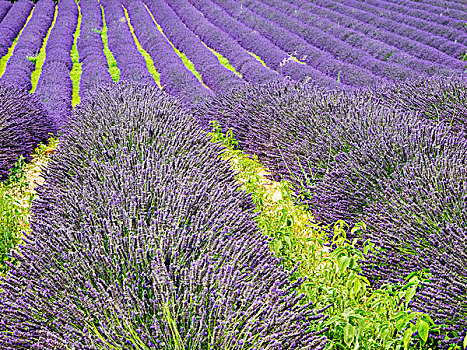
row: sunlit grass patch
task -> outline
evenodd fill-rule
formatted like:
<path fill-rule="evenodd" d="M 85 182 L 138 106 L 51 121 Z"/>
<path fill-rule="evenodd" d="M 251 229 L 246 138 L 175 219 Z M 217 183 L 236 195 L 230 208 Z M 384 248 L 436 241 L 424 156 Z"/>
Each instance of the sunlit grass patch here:
<path fill-rule="evenodd" d="M 74 36 L 73 44 L 71 52 L 71 56 L 73 64 L 72 69 L 70 73 L 70 77 L 72 81 L 73 87 L 72 102 L 72 106 L 75 106 L 80 103 L 80 97 L 79 93 L 80 79 L 82 72 L 82 64 L 79 60 L 79 53 L 77 48 L 77 44 L 78 38 L 80 34 L 80 30 L 82 18 L 81 10 L 78 2 L 77 1 L 78 15 L 78 21 L 76 30 Z"/>
<path fill-rule="evenodd" d="M 109 72 L 114 82 L 117 82 L 120 78 L 120 71 L 117 65 L 116 60 L 108 45 L 108 37 L 107 33 L 108 29 L 106 23 L 104 9 L 100 4 L 101 10 L 103 23 L 103 27 L 100 31 L 96 29 L 96 32 L 100 34 L 103 42 L 104 48 L 104 53 L 107 59 Z"/>

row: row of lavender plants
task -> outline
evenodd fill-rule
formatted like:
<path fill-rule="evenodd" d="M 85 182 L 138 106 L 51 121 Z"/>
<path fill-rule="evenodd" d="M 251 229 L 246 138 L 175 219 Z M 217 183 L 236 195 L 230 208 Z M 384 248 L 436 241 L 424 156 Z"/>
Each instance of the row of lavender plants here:
<path fill-rule="evenodd" d="M 103 27 L 103 22 L 101 8 L 97 0 L 88 0 L 79 2 L 81 14 L 81 23 L 80 32 L 77 43 L 77 49 L 79 53 L 79 59 L 81 64 L 82 72 L 80 78 L 80 91 L 83 96 L 95 85 L 101 83 L 110 83 L 112 79 L 108 69 L 108 64 L 104 52 L 104 47 L 101 36 L 99 32 Z"/>
<path fill-rule="evenodd" d="M 38 188 L 39 199 L 33 203 L 32 232 L 13 255 L 17 260 L 6 277 L 0 280 L 0 348 L 5 349 L 106 349 L 110 348 L 209 349 L 323 349 L 327 339 L 309 329 L 323 317 L 302 303 L 295 289 L 302 281 L 290 282 L 290 273 L 283 270 L 269 247 L 269 239 L 259 231 L 254 220 L 252 198 L 239 188 L 228 162 L 219 158 L 224 147 L 210 142 L 194 117 L 183 109 L 180 103 L 155 87 L 121 82 L 100 86 L 86 95 L 63 130 L 59 146 L 47 169 L 45 184 Z"/>
<path fill-rule="evenodd" d="M 73 45 L 74 35 L 78 21 L 78 8 L 75 0 L 61 0 L 58 4 L 56 21 L 52 29 L 46 45 L 46 54 L 45 59 L 35 93 L 39 98 L 51 116 L 56 122 L 59 127 L 65 126 L 71 112 L 71 103 L 73 87 L 70 75 L 73 64 L 70 53 Z"/>
<path fill-rule="evenodd" d="M 33 6 L 32 2 L 28 0 L 19 0 L 13 5 L 2 5 L 2 9 L 3 8 L 8 10 L 4 16 L 0 23 L 0 57 L 3 57 L 7 53 L 13 42 L 23 27 L 32 10 Z"/>
<path fill-rule="evenodd" d="M 8 61 L 5 72 L 1 77 L 0 81 L 12 84 L 18 87 L 25 88 L 28 90 L 32 90 L 31 75 L 35 68 L 35 60 L 33 59 L 39 52 L 43 44 L 43 41 L 53 20 L 55 12 L 55 3 L 51 0 L 40 0 L 35 6 L 31 18 L 22 32 L 20 39 L 14 49 L 13 54 Z"/>
<path fill-rule="evenodd" d="M 467 83 L 464 76 L 415 81 L 409 84 L 403 83 L 370 91 L 329 93 L 298 84 L 284 83 L 261 86 L 251 85 L 228 94 L 218 96 L 198 109 L 197 116 L 203 125 L 208 126 L 208 121 L 217 120 L 227 131 L 230 127 L 242 150 L 255 155 L 274 172 L 276 179 L 284 178 L 292 181 L 299 197 L 311 210 L 317 221 L 328 225 L 340 219 L 350 223 L 365 222 L 369 228 L 361 238 L 349 235 L 349 239 L 358 239 L 359 244 L 369 240 L 381 249 L 378 254 L 369 254 L 363 265 L 363 273 L 377 287 L 385 283 L 401 284 L 406 277 L 416 271 L 429 271 L 430 282 L 425 282 L 410 305 L 417 311 L 428 312 L 438 325 L 443 325 L 443 332 L 432 334 L 431 345 L 446 348 L 456 345 L 460 346 L 467 330 L 466 284 L 467 236 L 466 178 L 467 178 L 466 137 L 467 121 L 466 117 Z"/>

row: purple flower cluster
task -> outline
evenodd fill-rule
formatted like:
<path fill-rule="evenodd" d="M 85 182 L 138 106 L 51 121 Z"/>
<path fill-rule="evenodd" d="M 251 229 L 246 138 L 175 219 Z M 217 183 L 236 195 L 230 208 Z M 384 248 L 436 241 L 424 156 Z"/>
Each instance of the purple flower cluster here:
<path fill-rule="evenodd" d="M 18 35 L 20 31 L 23 27 L 32 10 L 34 5 L 31 1 L 27 0 L 20 0 L 15 3 L 10 8 L 3 19 L 0 23 L 0 58 L 6 54 L 11 46 L 14 40 Z M 3 5 L 2 8 L 6 8 L 8 6 Z"/>
<path fill-rule="evenodd" d="M 35 64 L 29 58 L 37 55 L 42 47 L 43 41 L 52 22 L 54 17 L 55 7 L 55 3 L 51 0 L 40 0 L 35 6 L 31 17 L 23 31 L 15 47 L 13 54 L 8 61 L 5 72 L 0 81 L 11 84 L 31 90 L 32 89 L 31 80 L 31 75 L 35 68 Z"/>
<path fill-rule="evenodd" d="M 372 38 L 386 43 L 396 47 L 415 57 L 451 67 L 462 69 L 466 64 L 438 50 L 430 46 L 419 42 L 415 39 L 408 38 L 401 33 L 390 30 L 399 26 L 399 24 L 394 24 L 392 28 L 386 27 L 388 23 L 380 23 L 375 16 L 364 16 L 362 11 L 357 11 L 353 8 L 334 1 L 330 2 L 326 0 L 316 0 L 312 2 L 306 1 L 306 5 L 300 6 L 332 21 L 336 24 L 354 30 Z"/>
<path fill-rule="evenodd" d="M 461 1 L 453 0 L 446 1 L 434 0 L 425 0 L 422 2 L 405 0 L 404 5 L 410 8 L 422 10 L 440 16 L 444 17 L 448 17 L 459 20 L 465 22 L 467 19 L 465 8 L 465 2 Z M 387 0 L 390 2 L 395 3 L 395 2 L 399 3 L 399 0 Z"/>
<path fill-rule="evenodd" d="M 160 74 L 160 82 L 166 92 L 183 100 L 186 105 L 194 105 L 200 102 L 208 99 L 214 95 L 212 91 L 203 86 L 193 73 L 187 69 L 180 57 L 176 53 L 170 44 L 158 29 L 146 7 L 141 1 L 135 1 L 127 5 L 127 9 L 136 35 L 141 45 L 150 55 L 154 62 L 154 66 Z"/>
<path fill-rule="evenodd" d="M 274 71 L 264 66 L 239 45 L 237 41 L 208 21 L 203 15 L 186 0 L 171 0 L 168 4 L 179 17 L 183 23 L 207 45 L 228 59 L 231 65 L 235 67 L 236 71 L 242 74 L 242 79 L 251 83 L 265 83 L 280 79 L 280 76 Z"/>
<path fill-rule="evenodd" d="M 112 0 L 103 0 L 101 3 L 103 7 L 105 15 L 106 23 L 108 30 L 108 40 L 109 48 L 115 57 L 118 66 L 120 70 L 120 79 L 150 84 L 155 84 L 155 80 L 150 73 L 147 68 L 146 62 L 141 54 L 138 50 L 126 19 L 122 5 L 120 1 Z"/>
<path fill-rule="evenodd" d="M 177 101 L 155 87 L 120 82 L 100 87 L 83 100 L 66 127 L 55 155 L 48 166 L 45 184 L 38 188 L 39 198 L 33 205 L 32 233 L 14 256 L 19 262 L 0 283 L 0 347 L 5 350 L 33 348 L 54 349 L 100 349 L 106 347 L 129 349 L 135 346 L 156 349 L 176 348 L 209 349 L 324 349 L 326 338 L 309 330 L 323 316 L 303 303 L 295 288 L 301 281 L 294 283 L 270 250 L 269 239 L 259 231 L 254 221 L 252 197 L 239 189 L 228 162 L 219 158 L 224 147 L 210 143 L 192 115 L 188 114 Z"/>
<path fill-rule="evenodd" d="M 201 75 L 204 83 L 216 93 L 224 92 L 243 84 L 243 80 L 222 65 L 217 58 L 200 40 L 197 36 L 186 27 L 177 15 L 167 4 L 164 0 L 152 0 L 147 3 L 149 9 L 167 37 L 176 48 L 182 52 L 192 61 L 195 68 Z"/>
<path fill-rule="evenodd" d="M 240 3 L 232 1 L 214 1 L 217 5 L 209 0 L 190 0 L 208 19 L 237 40 L 240 44 L 261 57 L 269 65 L 280 72 L 289 75 L 288 68 L 291 65 L 315 70 L 317 74 L 307 74 L 311 79 L 321 85 L 335 84 L 339 81 L 346 85 L 357 86 L 377 85 L 382 80 L 367 70 L 340 61 L 311 45 L 301 38 L 260 17 L 244 7 Z M 291 55 L 296 57 L 307 65 L 300 64 L 292 59 Z M 292 79 L 297 80 L 294 76 L 290 75 Z M 325 83 L 324 79 L 329 83 Z"/>
<path fill-rule="evenodd" d="M 80 34 L 77 43 L 77 47 L 81 64 L 82 72 L 80 80 L 80 92 L 83 96 L 95 85 L 101 83 L 110 83 L 112 79 L 108 70 L 108 65 L 101 36 L 98 31 L 102 30 L 103 24 L 101 9 L 97 0 L 82 0 L 79 4 L 81 12 L 81 19 Z"/>
<path fill-rule="evenodd" d="M 445 346 L 442 339 L 447 333 L 459 342 L 467 330 L 467 308 L 465 296 L 467 292 L 467 202 L 465 197 L 467 172 L 467 141 L 465 133 L 452 133 L 451 126 L 428 118 L 438 109 L 446 108 L 446 116 L 459 105 L 465 111 L 466 80 L 457 79 L 454 83 L 433 79 L 425 83 L 411 84 L 402 91 L 408 92 L 414 87 L 416 92 L 412 102 L 406 101 L 396 102 L 402 83 L 396 86 L 385 102 L 378 92 L 367 91 L 353 92 L 326 92 L 297 84 L 286 83 L 247 87 L 226 95 L 220 95 L 199 108 L 198 117 L 204 125 L 210 120 L 217 120 L 225 129 L 232 128 L 240 147 L 248 153 L 255 153 L 277 177 L 291 180 L 318 221 L 328 224 L 340 219 L 352 223 L 363 221 L 369 228 L 363 239 L 369 239 L 384 250 L 364 262 L 363 271 L 377 285 L 384 282 L 398 283 L 411 272 L 428 268 L 433 276 L 412 306 L 416 311 L 429 312 L 436 323 L 449 325 L 438 340 Z M 424 100 L 429 104 L 420 112 L 417 106 Z M 427 96 L 421 97 L 423 87 Z"/>
<path fill-rule="evenodd" d="M 39 143 L 48 140 L 48 134 L 56 131 L 55 125 L 35 96 L 31 95 L 27 90 L 0 83 L 0 181 L 6 180 L 8 176 L 8 172 L 13 166 L 21 155 L 28 161 L 31 159 L 31 153 Z"/>
<path fill-rule="evenodd" d="M 12 3 L 6 0 L 1 0 L 0 3 L 0 24 L 1 22 L 11 7 Z"/>
<path fill-rule="evenodd" d="M 455 65 L 450 67 L 417 58 L 404 51 L 364 34 L 334 22 L 334 21 L 326 18 L 322 15 L 305 10 L 305 8 L 314 8 L 318 9 L 318 7 L 306 7 L 307 0 L 260 0 L 264 3 L 293 18 L 300 20 L 310 31 L 313 26 L 320 29 L 322 33 L 325 33 L 339 39 L 343 42 L 349 44 L 353 47 L 369 54 L 381 61 L 396 63 L 418 72 L 429 75 L 452 75 L 459 72 L 464 68 L 465 64 L 459 62 Z M 319 36 L 324 34 L 317 33 Z M 303 8 L 297 6 L 303 6 Z"/>
<path fill-rule="evenodd" d="M 70 72 L 72 68 L 71 50 L 73 45 L 74 35 L 78 21 L 78 8 L 74 0 L 60 0 L 58 5 L 56 21 L 52 29 L 46 45 L 46 56 L 35 92 L 50 114 L 55 120 L 58 126 L 62 127 L 67 121 L 71 111 L 72 87 L 72 82 L 70 76 Z"/>

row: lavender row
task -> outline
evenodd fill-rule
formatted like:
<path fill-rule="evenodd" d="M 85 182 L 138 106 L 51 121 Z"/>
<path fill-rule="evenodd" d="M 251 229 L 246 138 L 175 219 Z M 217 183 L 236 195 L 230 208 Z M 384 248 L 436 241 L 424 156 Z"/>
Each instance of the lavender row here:
<path fill-rule="evenodd" d="M 419 14 L 415 19 L 413 16 L 404 14 L 397 9 L 401 6 L 394 6 L 388 9 L 388 6 L 383 6 L 387 3 L 383 0 L 371 0 L 365 1 L 365 4 L 361 4 L 361 0 L 356 0 L 356 5 L 368 12 L 399 23 L 403 23 L 409 26 L 420 30 L 426 33 L 441 37 L 450 41 L 446 45 L 459 43 L 465 47 L 467 43 L 467 36 L 463 30 L 459 30 L 455 27 L 433 23 L 432 18 L 440 18 L 440 15 L 430 14 Z M 457 25 L 460 29 L 466 24 L 457 20 Z"/>
<path fill-rule="evenodd" d="M 223 66 L 212 52 L 200 41 L 198 37 L 185 26 L 177 15 L 167 4 L 164 0 L 152 0 L 147 3 L 149 9 L 169 40 L 175 47 L 186 55 L 193 63 L 196 70 L 201 74 L 203 82 L 216 93 L 225 92 L 232 88 L 238 87 L 244 83 L 237 75 Z"/>
<path fill-rule="evenodd" d="M 15 38 L 16 38 L 26 22 L 32 10 L 34 5 L 31 1 L 27 0 L 20 0 L 13 4 L 3 19 L 0 24 L 0 58 L 4 56 L 8 51 L 12 44 Z"/>
<path fill-rule="evenodd" d="M 0 3 L 0 23 L 2 22 L 3 18 L 4 18 L 11 7 L 12 4 L 9 1 L 5 0 L 1 0 Z"/>
<path fill-rule="evenodd" d="M 202 85 L 192 72 L 188 70 L 165 37 L 161 34 L 144 4 L 140 1 L 135 1 L 127 5 L 127 9 L 136 35 L 142 47 L 146 50 L 153 60 L 155 68 L 160 74 L 160 82 L 166 92 L 182 99 L 188 105 L 192 105 L 204 100 L 208 99 L 213 96 L 212 92 Z"/>
<path fill-rule="evenodd" d="M 12 55 L 8 61 L 5 72 L 0 81 L 8 83 L 30 90 L 32 89 L 31 79 L 31 75 L 35 68 L 35 63 L 28 58 L 37 56 L 42 46 L 44 39 L 53 20 L 55 11 L 55 3 L 51 0 L 39 0 L 39 2 L 35 5 L 32 16 L 23 30 L 15 47 Z"/>
<path fill-rule="evenodd" d="M 449 125 L 449 119 L 429 120 L 430 116 L 448 107 L 443 116 L 449 116 L 449 110 L 465 104 L 467 82 L 458 77 L 453 85 L 449 77 L 439 84 L 435 81 L 420 82 L 419 95 L 412 96 L 412 101 L 398 103 L 398 86 L 387 101 L 382 100 L 381 95 L 368 92 L 337 92 L 327 93 L 298 84 L 272 84 L 261 86 L 249 86 L 228 95 L 219 95 L 198 109 L 197 115 L 204 125 L 208 120 L 217 120 L 225 130 L 231 128 L 236 139 L 245 152 L 258 155 L 278 179 L 285 178 L 291 180 L 318 222 L 332 223 L 341 218 L 352 224 L 363 220 L 369 229 L 360 242 L 366 239 L 385 249 L 375 256 L 371 255 L 364 265 L 364 272 L 376 286 L 386 282 L 399 283 L 410 273 L 427 268 L 433 276 L 421 292 L 421 297 L 412 303 L 413 311 L 429 312 L 435 323 L 449 326 L 439 335 L 434 335 L 444 348 L 463 339 L 467 330 L 467 307 L 465 303 L 467 292 L 467 230 L 467 203 L 465 199 L 467 169 L 466 138 L 461 129 Z M 424 113 L 415 113 L 411 111 L 428 100 Z M 411 99 L 406 93 L 415 87 L 407 86 L 401 93 L 407 101 Z M 456 121 L 467 125 L 465 115 Z M 447 342 L 443 340 L 445 335 L 453 337 Z M 436 96 L 425 96 L 433 90 Z M 433 84 L 444 88 L 431 88 Z"/>
<path fill-rule="evenodd" d="M 339 12 L 347 14 L 353 18 L 360 20 L 366 23 L 370 23 L 377 28 L 381 28 L 423 44 L 445 53 L 456 59 L 462 58 L 466 50 L 466 46 L 462 44 L 449 41 L 443 38 L 412 27 L 403 23 L 405 19 L 410 21 L 410 18 L 406 19 L 404 15 L 396 15 L 391 19 L 387 19 L 379 16 L 380 10 L 374 8 L 369 5 L 363 4 L 355 0 L 349 0 L 344 2 L 341 0 L 336 0 L 333 4 L 328 7 L 332 8 L 336 8 Z M 372 14 L 375 10 L 377 14 Z M 361 11 L 355 10 L 360 9 Z"/>
<path fill-rule="evenodd" d="M 464 1 L 460 0 L 460 2 L 453 0 L 444 1 L 434 0 L 425 0 L 422 2 L 406 0 L 404 3 L 408 7 L 427 11 L 437 15 L 443 16 L 447 16 L 451 18 L 463 21 L 467 21 L 466 5 Z M 399 1 L 395 0 L 387 0 L 393 2 L 399 3 Z"/>
<path fill-rule="evenodd" d="M 2 83 L 0 83 L 0 138 L 1 142 L 0 151 L 0 182 L 7 180 L 9 171 L 21 156 L 27 161 L 31 161 L 31 154 L 38 144 L 48 139 L 49 134 L 56 131 L 54 123 L 49 117 L 35 96 L 30 94 L 27 90 Z M 4 247 L 2 247 L 2 253 L 4 253 Z"/>
<path fill-rule="evenodd" d="M 315 70 L 305 66 L 301 65 L 294 61 L 290 60 L 290 62 L 286 60 L 291 58 L 285 52 L 282 52 L 273 46 L 272 49 L 265 51 L 258 52 L 259 56 L 268 64 L 271 63 L 268 59 L 268 57 L 274 57 L 277 55 L 281 56 L 280 63 L 271 67 L 273 68 L 283 75 L 288 75 L 292 77 L 292 79 L 299 80 L 303 80 L 308 79 L 316 82 L 320 82 L 321 84 L 326 86 L 335 87 L 337 84 L 323 74 Z M 260 47 L 264 46 L 263 44 L 258 42 L 258 34 L 250 34 L 252 40 L 256 40 L 256 45 Z M 243 43 L 239 43 L 247 49 L 251 49 L 251 47 L 246 47 Z M 264 43 L 265 39 L 259 38 L 262 39 Z M 250 40 L 245 39 L 246 42 Z M 257 39 L 253 39 L 254 36 Z M 277 63 L 280 60 L 276 60 Z M 279 65 L 282 63 L 282 66 Z"/>
<path fill-rule="evenodd" d="M 73 45 L 75 31 L 77 27 L 78 19 L 78 8 L 74 0 L 61 0 L 58 5 L 56 21 L 48 39 L 46 46 L 46 56 L 35 92 L 51 116 L 60 128 L 67 123 L 71 111 L 72 89 L 72 82 L 70 76 L 70 72 L 73 64 L 70 53 Z"/>
<path fill-rule="evenodd" d="M 166 2 L 179 17 L 183 23 L 207 45 L 228 59 L 230 64 L 240 73 L 245 81 L 252 83 L 265 83 L 273 80 L 280 79 L 280 76 L 274 71 L 264 66 L 252 56 L 231 37 L 211 23 L 186 0 L 171 0 Z"/>
<path fill-rule="evenodd" d="M 426 60 L 452 68 L 459 69 L 464 69 L 465 63 L 451 57 L 433 48 L 389 31 L 382 27 L 377 29 L 372 25 L 359 20 L 352 17 L 352 10 L 334 2 L 332 4 L 325 0 L 317 0 L 312 3 L 306 0 L 297 0 L 294 4 L 298 2 L 300 7 L 308 12 L 321 18 L 325 18 L 333 22 L 335 26 L 342 26 L 357 33 L 350 36 L 344 35 L 342 39 L 351 43 L 357 45 L 361 36 L 365 36 L 388 44 L 400 49 L 414 57 L 424 60 Z"/>
<path fill-rule="evenodd" d="M 294 52 L 287 51 L 268 40 L 259 33 L 252 30 L 243 23 L 232 18 L 230 14 L 222 9 L 217 5 L 209 1 L 190 1 L 193 5 L 199 8 L 210 22 L 216 25 L 227 33 L 236 40 L 246 49 L 259 55 L 264 61 L 268 65 L 284 76 L 288 76 L 297 81 L 310 81 L 317 85 L 332 88 L 336 88 L 338 84 L 338 72 L 333 76 L 327 72 L 317 67 L 298 62 L 293 59 Z M 325 59 L 333 61 L 332 56 Z M 348 84 L 345 80 L 343 78 L 343 84 Z"/>
<path fill-rule="evenodd" d="M 94 90 L 75 112 L 48 167 L 45 184 L 38 188 L 39 199 L 33 203 L 32 235 L 26 238 L 20 252 L 13 253 L 18 262 L 0 284 L 0 348 L 5 349 L 101 349 L 103 343 L 112 348 L 131 349 L 136 342 L 140 348 L 151 349 L 177 348 L 216 349 L 238 348 L 259 349 L 323 349 L 327 339 L 309 330 L 322 316 L 303 304 L 295 289 L 302 281 L 292 282 L 290 272 L 284 271 L 269 247 L 270 240 L 259 231 L 254 219 L 252 197 L 240 189 L 228 162 L 219 158 L 224 147 L 210 143 L 192 115 L 156 87 L 119 82 Z"/>
<path fill-rule="evenodd" d="M 405 67 L 391 62 L 387 62 L 379 61 L 369 54 L 344 42 L 343 42 L 324 32 L 311 26 L 302 23 L 281 13 L 266 5 L 254 0 L 246 0 L 241 2 L 242 6 L 247 8 L 269 22 L 277 24 L 274 28 L 276 33 L 282 30 L 286 30 L 304 39 L 308 43 L 319 49 L 329 53 L 335 57 L 343 61 L 368 70 L 378 76 L 394 81 L 409 79 L 413 79 L 423 74 L 416 72 Z M 271 36 L 276 35 L 272 31 Z"/>
<path fill-rule="evenodd" d="M 137 47 L 127 22 L 121 2 L 117 0 L 102 0 L 101 3 L 103 7 L 107 26 L 108 42 L 109 48 L 115 57 L 117 65 L 120 70 L 120 79 L 144 83 L 152 85 L 155 84 L 155 80 L 150 73 L 147 68 L 146 62 Z"/>
<path fill-rule="evenodd" d="M 101 36 L 98 32 L 103 29 L 103 24 L 101 8 L 97 0 L 82 0 L 79 4 L 81 12 L 81 19 L 80 34 L 77 43 L 77 48 L 79 53 L 79 57 L 81 64 L 82 72 L 80 80 L 80 92 L 84 95 L 96 84 L 103 82 L 110 83 L 112 79 L 108 70 L 108 64 L 104 52 L 104 48 Z"/>
<path fill-rule="evenodd" d="M 424 29 L 417 24 L 420 23 L 420 26 L 431 24 L 436 24 L 436 27 L 442 27 L 439 29 L 433 29 L 436 30 L 446 31 L 446 28 L 443 28 L 445 26 L 451 29 L 452 33 L 456 33 L 465 36 L 463 29 L 466 26 L 464 21 L 454 19 L 447 16 L 441 16 L 439 11 L 427 11 L 411 8 L 406 6 L 405 3 L 395 5 L 389 1 L 383 0 L 372 0 L 367 2 L 375 6 L 400 13 L 410 17 L 414 22 L 406 22 L 406 24 L 414 23 L 418 29 Z M 459 41 L 456 36 L 452 39 Z"/>
<path fill-rule="evenodd" d="M 326 34 L 326 40 L 331 40 L 328 35 L 331 35 L 345 43 L 349 43 L 350 46 L 368 53 L 380 61 L 391 62 L 405 66 L 410 69 L 428 75 L 452 75 L 461 71 L 466 66 L 461 62 L 457 62 L 456 69 L 452 69 L 432 62 L 416 58 L 407 53 L 392 46 L 351 29 L 345 28 L 345 26 L 337 25 L 332 21 L 298 7 L 306 4 L 306 0 L 287 0 L 289 3 L 284 0 L 260 0 L 264 3 L 289 16 L 289 18 L 294 18 L 301 21 L 305 25 L 308 31 L 312 31 L 313 26 L 321 30 L 315 34 L 321 37 Z"/>
<path fill-rule="evenodd" d="M 309 44 L 304 40 L 296 35 L 290 33 L 252 13 L 247 9 L 243 9 L 240 3 L 232 1 L 214 1 L 220 6 L 215 6 L 222 9 L 231 16 L 228 22 L 222 23 L 216 17 L 212 11 L 215 7 L 211 7 L 210 12 L 206 7 L 202 10 L 205 15 L 209 17 L 211 21 L 216 21 L 216 24 L 228 30 L 229 34 L 236 36 L 239 41 L 250 35 L 244 35 L 243 32 L 255 30 L 262 39 L 267 38 L 266 42 L 271 46 L 276 46 L 291 55 L 297 56 L 301 61 L 325 74 L 335 80 L 351 86 L 365 86 L 378 84 L 382 79 L 377 77 L 367 70 L 340 61 Z M 209 0 L 196 2 L 202 4 L 211 3 Z M 249 45 L 249 42 L 244 41 L 244 45 Z M 281 64 L 281 62 L 276 62 L 276 64 Z"/>

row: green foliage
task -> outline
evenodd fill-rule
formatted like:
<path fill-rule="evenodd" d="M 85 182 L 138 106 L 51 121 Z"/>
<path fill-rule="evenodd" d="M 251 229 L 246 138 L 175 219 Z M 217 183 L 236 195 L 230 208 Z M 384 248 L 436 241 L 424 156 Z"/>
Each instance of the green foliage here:
<path fill-rule="evenodd" d="M 314 222 L 311 214 L 298 203 L 291 186 L 287 181 L 282 181 L 276 186 L 280 193 L 280 200 L 272 203 L 259 174 L 262 168 L 255 155 L 251 157 L 234 148 L 238 144 L 230 130 L 224 135 L 219 124 L 214 121 L 209 136 L 213 142 L 221 142 L 226 148 L 223 158 L 231 159 L 233 168 L 238 171 L 236 178 L 243 183 L 242 189 L 250 193 L 259 213 L 256 219 L 260 229 L 272 238 L 271 247 L 277 256 L 281 257 L 285 267 L 289 269 L 295 268 L 294 278 L 307 278 L 299 290 L 306 295 L 306 302 L 313 302 L 314 307 L 319 309 L 326 308 L 327 319 L 320 325 L 320 329 L 328 328 L 325 334 L 330 340 L 326 349 L 361 349 L 368 350 L 395 349 L 430 349 L 426 344 L 429 333 L 438 331 L 441 327 L 435 326 L 429 315 L 413 312 L 410 308 L 410 302 L 416 295 L 417 291 L 430 276 L 428 271 L 414 272 L 406 278 L 405 284 L 401 286 L 385 285 L 374 291 L 367 278 L 361 275 L 360 263 L 368 252 L 378 253 L 378 248 L 370 242 L 366 242 L 362 251 L 356 248 L 355 242 L 349 242 L 346 237 L 349 228 L 353 235 L 363 231 L 367 228 L 363 222 L 350 229 L 342 220 L 326 227 Z"/>
<path fill-rule="evenodd" d="M 45 38 L 44 38 L 42 46 L 38 54 L 34 57 L 35 63 L 35 70 L 32 72 L 31 77 L 31 82 L 32 88 L 29 92 L 34 93 L 41 73 L 42 71 L 42 65 L 44 64 L 46 53 L 46 47 L 51 31 L 55 24 L 58 12 L 56 4 L 55 9 L 54 18 L 48 31 Z"/>
<path fill-rule="evenodd" d="M 201 43 L 207 48 L 217 57 L 219 61 L 224 67 L 228 69 L 241 78 L 242 78 L 242 74 L 236 71 L 235 67 L 232 66 L 227 58 L 226 58 L 219 53 L 208 46 L 200 39 Z"/>
<path fill-rule="evenodd" d="M 114 82 L 117 82 L 120 78 L 120 71 L 118 67 L 117 68 L 117 63 L 115 58 L 109 48 L 108 44 L 108 40 L 107 31 L 108 29 L 106 24 L 104 10 L 101 4 L 101 10 L 103 22 L 103 26 L 102 30 L 95 29 L 96 33 L 100 34 L 103 42 L 104 48 L 104 53 L 107 59 L 109 72 Z"/>
<path fill-rule="evenodd" d="M 73 107 L 80 103 L 80 97 L 79 93 L 80 79 L 82 71 L 82 63 L 79 62 L 79 55 L 77 47 L 77 43 L 80 32 L 81 23 L 82 17 L 80 8 L 77 2 L 78 10 L 78 21 L 76 30 L 74 34 L 74 39 L 72 48 L 71 52 L 71 56 L 73 64 L 72 69 L 70 73 L 70 77 L 72 81 L 73 86 L 72 105 Z"/>
<path fill-rule="evenodd" d="M 124 10 L 126 18 L 129 28 L 134 40 L 137 47 L 140 52 L 145 60 L 148 69 L 151 74 L 159 87 L 160 88 L 162 89 L 162 86 L 160 82 L 160 75 L 154 65 L 154 62 L 149 54 L 141 45 L 134 32 L 134 29 L 131 23 L 127 10 L 124 6 Z"/>

